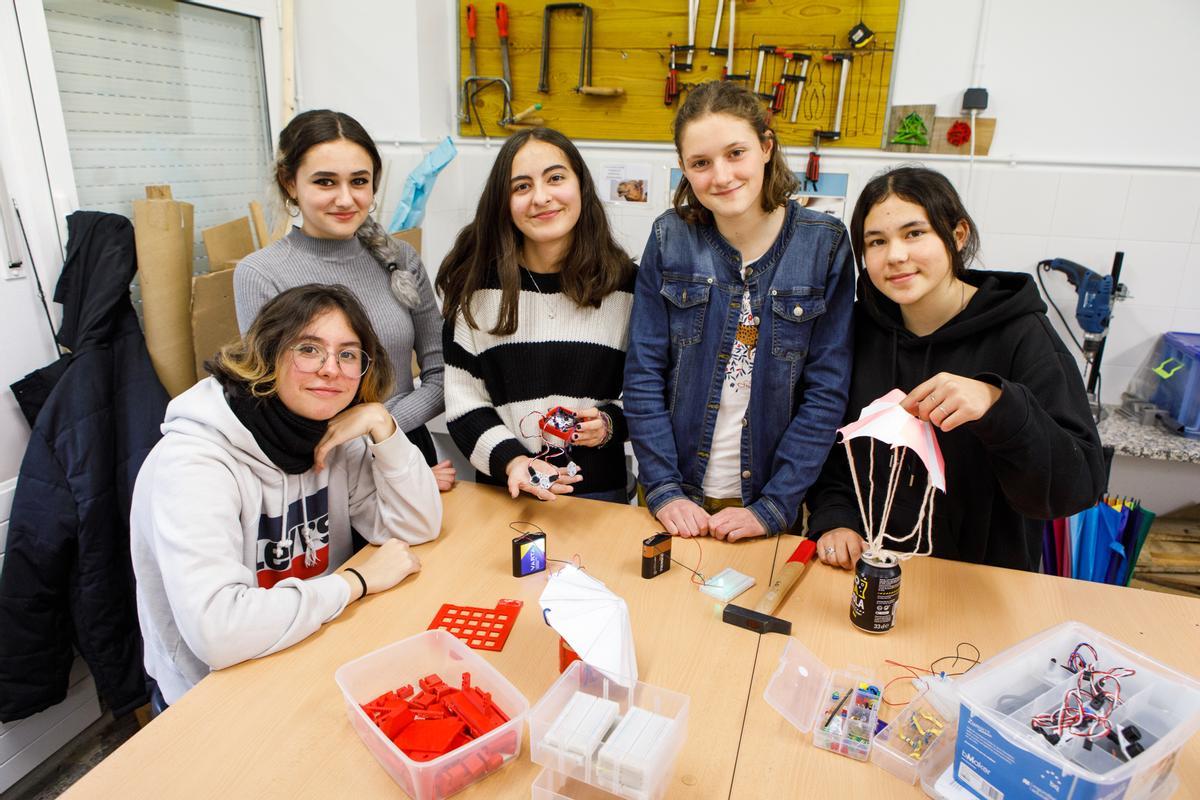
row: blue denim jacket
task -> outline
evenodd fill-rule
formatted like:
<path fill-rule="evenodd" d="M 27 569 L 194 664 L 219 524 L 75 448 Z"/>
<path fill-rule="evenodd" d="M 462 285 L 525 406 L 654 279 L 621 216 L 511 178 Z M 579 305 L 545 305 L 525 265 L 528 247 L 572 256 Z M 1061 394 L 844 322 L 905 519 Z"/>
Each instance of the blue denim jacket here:
<path fill-rule="evenodd" d="M 748 414 L 744 417 L 741 444 L 741 500 L 771 535 L 789 529 L 795 521 L 803 497 L 819 473 L 845 413 L 852 359 L 851 322 L 855 275 L 847 233 L 840 221 L 789 202 L 781 233 L 743 282 L 740 253 L 711 225 L 688 225 L 672 209 L 656 219 L 637 276 L 624 386 L 624 408 L 647 502 L 655 515 L 668 502 L 685 496 L 699 503 L 720 401 L 725 369 L 734 342 L 743 292 L 748 286 L 753 313 L 760 319 Z"/>

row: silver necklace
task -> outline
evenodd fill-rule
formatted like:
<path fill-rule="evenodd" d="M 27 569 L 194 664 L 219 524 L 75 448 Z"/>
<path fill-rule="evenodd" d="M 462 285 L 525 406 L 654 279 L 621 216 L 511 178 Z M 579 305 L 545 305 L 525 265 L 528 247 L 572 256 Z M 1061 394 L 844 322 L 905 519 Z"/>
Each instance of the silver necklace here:
<path fill-rule="evenodd" d="M 553 320 L 557 317 L 552 306 L 545 302 L 545 295 L 540 288 L 532 271 L 525 267 L 522 267 L 529 276 L 540 296 L 543 296 L 543 303 L 546 307 L 548 318 Z"/>

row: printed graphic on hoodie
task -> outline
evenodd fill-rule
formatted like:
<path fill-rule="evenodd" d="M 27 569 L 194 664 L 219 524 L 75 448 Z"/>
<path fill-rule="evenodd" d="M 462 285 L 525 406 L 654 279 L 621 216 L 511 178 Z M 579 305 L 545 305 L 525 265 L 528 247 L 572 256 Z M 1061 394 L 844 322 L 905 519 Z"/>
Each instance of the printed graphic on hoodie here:
<path fill-rule="evenodd" d="M 257 540 L 257 560 L 256 565 L 257 581 L 260 588 L 270 588 L 286 578 L 295 577 L 304 579 L 320 575 L 329 567 L 329 525 L 327 488 L 322 488 L 315 493 L 289 504 L 283 518 L 264 514 L 260 517 Z M 287 523 L 287 531 L 283 531 L 284 519 Z"/>

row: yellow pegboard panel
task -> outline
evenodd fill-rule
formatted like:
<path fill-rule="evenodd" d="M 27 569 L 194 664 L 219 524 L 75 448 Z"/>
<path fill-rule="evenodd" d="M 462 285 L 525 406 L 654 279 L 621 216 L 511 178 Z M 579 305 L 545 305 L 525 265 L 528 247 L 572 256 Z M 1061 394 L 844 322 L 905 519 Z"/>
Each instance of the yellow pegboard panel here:
<path fill-rule="evenodd" d="M 701 0 L 692 71 L 679 70 L 680 98 L 669 108 L 663 100 L 671 44 L 687 44 L 687 0 L 593 0 L 592 86 L 624 88 L 624 96 L 611 98 L 577 94 L 583 16 L 569 10 L 554 13 L 551 25 L 549 94 L 538 93 L 544 3 L 515 0 L 508 3 L 510 64 L 513 76 L 513 113 L 540 102 L 543 110 L 533 114 L 574 139 L 670 141 L 672 120 L 690 84 L 721 78 L 726 56 L 709 54 L 718 0 Z M 832 129 L 838 90 L 838 65 L 822 60 L 827 53 L 850 53 L 853 57 L 844 103 L 841 140 L 821 146 L 879 148 L 887 122 L 888 93 L 899 13 L 899 0 L 740 0 L 736 11 L 734 72 L 754 74 L 759 46 L 768 44 L 812 56 L 796 125 L 789 122 L 794 88 L 789 90 L 785 111 L 775 116 L 774 125 L 784 145 L 809 146 L 815 131 Z M 469 124 L 460 120 L 461 136 L 506 136 L 512 129 L 501 128 L 502 91 L 498 82 L 477 91 Z M 479 74 L 500 77 L 502 70 L 494 3 L 475 3 L 478 14 L 476 49 Z M 459 0 L 460 87 L 470 71 L 465 0 Z M 860 19 L 875 32 L 875 38 L 862 49 L 852 50 L 846 35 Z M 782 59 L 767 59 L 761 91 L 768 92 L 782 65 Z M 725 1 L 718 47 L 726 45 L 729 0 Z"/>

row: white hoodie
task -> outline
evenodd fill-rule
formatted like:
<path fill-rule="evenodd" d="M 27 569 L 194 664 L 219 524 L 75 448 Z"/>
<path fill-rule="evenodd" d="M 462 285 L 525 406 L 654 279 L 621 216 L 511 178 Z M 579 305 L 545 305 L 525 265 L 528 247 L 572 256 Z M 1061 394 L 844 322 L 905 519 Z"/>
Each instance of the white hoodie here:
<path fill-rule="evenodd" d="M 351 527 L 369 542 L 380 544 L 392 536 L 414 545 L 434 539 L 441 528 L 442 506 L 436 481 L 418 449 L 400 432 L 373 446 L 363 436 L 333 449 L 323 470 L 289 476 L 273 464 L 229 407 L 219 383 L 210 376 L 174 399 L 168 406 L 160 440 L 145 461 L 136 481 L 131 513 L 131 553 L 137 584 L 137 604 L 148 673 L 155 678 L 168 705 L 211 671 L 282 650 L 306 638 L 342 612 L 351 597 L 347 582 L 331 572 L 352 555 Z"/>

